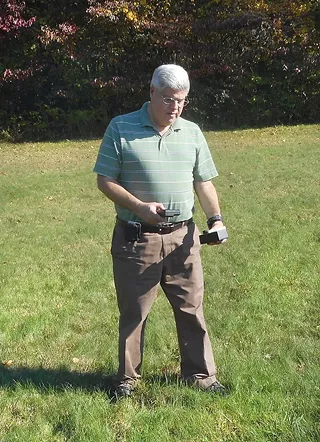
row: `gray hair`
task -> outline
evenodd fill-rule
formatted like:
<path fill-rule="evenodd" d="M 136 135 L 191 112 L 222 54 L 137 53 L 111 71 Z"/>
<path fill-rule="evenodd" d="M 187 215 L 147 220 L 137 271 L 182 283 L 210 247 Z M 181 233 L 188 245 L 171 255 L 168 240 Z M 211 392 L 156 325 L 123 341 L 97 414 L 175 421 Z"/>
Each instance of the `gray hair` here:
<path fill-rule="evenodd" d="M 190 83 L 188 74 L 185 69 L 178 65 L 172 64 L 164 64 L 155 69 L 152 78 L 151 82 L 151 86 L 154 86 L 157 90 L 162 90 L 166 88 L 169 88 L 180 91 L 185 91 L 189 92 L 190 87 Z"/>

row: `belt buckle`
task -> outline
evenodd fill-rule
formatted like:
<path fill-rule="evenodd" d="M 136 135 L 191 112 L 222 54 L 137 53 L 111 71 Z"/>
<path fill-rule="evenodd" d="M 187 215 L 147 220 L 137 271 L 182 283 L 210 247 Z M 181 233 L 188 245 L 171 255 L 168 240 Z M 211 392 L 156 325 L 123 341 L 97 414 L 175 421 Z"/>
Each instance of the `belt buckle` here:
<path fill-rule="evenodd" d="M 164 223 L 160 223 L 159 226 L 161 228 L 169 228 L 174 227 L 175 223 L 169 222 L 162 222 Z"/>
<path fill-rule="evenodd" d="M 166 222 L 162 222 L 164 223 L 160 223 L 158 229 L 159 227 L 159 233 L 163 233 L 163 231 L 169 229 L 169 232 L 166 233 L 170 233 L 172 230 L 175 224 L 174 223 Z"/>

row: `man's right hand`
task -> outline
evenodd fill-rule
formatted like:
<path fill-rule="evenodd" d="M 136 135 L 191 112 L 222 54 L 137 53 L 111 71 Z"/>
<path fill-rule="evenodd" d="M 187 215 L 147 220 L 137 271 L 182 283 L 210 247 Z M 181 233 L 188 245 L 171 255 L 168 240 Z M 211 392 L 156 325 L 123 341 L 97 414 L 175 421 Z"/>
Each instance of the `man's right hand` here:
<path fill-rule="evenodd" d="M 162 203 L 152 202 L 150 203 L 144 203 L 138 204 L 137 208 L 135 211 L 136 214 L 147 223 L 150 224 L 156 224 L 160 223 L 164 221 L 164 218 L 158 214 L 158 212 L 165 209 L 165 208 Z"/>

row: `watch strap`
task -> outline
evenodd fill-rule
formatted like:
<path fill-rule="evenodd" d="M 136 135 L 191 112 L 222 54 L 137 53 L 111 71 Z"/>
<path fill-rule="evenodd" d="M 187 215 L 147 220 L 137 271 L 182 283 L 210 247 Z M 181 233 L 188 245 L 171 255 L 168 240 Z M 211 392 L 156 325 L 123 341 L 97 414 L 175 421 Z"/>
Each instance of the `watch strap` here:
<path fill-rule="evenodd" d="M 211 228 L 215 222 L 219 221 L 223 222 L 223 219 L 221 215 L 215 215 L 211 217 L 207 220 L 207 222 L 208 228 L 211 229 Z"/>

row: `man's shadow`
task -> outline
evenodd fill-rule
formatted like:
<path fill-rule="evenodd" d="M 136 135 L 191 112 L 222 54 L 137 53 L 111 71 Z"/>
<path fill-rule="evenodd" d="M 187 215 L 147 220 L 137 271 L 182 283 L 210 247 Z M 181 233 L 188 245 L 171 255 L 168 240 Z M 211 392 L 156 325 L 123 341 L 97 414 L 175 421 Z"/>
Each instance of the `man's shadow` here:
<path fill-rule="evenodd" d="M 79 389 L 90 392 L 102 391 L 111 395 L 113 387 L 113 375 L 103 372 L 84 372 L 72 371 L 63 368 L 59 369 L 49 369 L 41 367 L 37 367 L 33 368 L 25 366 L 15 367 L 10 367 L 0 366 L 0 388 L 6 388 L 11 389 L 17 387 L 17 385 L 29 385 L 36 387 L 44 392 L 48 392 L 53 389 L 57 391 L 63 391 L 69 388 L 74 389 Z"/>
<path fill-rule="evenodd" d="M 0 388 L 4 388 L 12 390 L 21 385 L 34 387 L 46 394 L 53 391 L 65 391 L 68 389 L 80 390 L 91 393 L 98 392 L 104 392 L 111 400 L 114 396 L 114 387 L 115 389 L 114 373 L 106 373 L 101 371 L 95 372 L 87 372 L 71 371 L 66 368 L 54 369 L 39 367 L 30 368 L 26 366 L 14 367 L 10 367 L 0 366 Z M 174 385 L 179 384 L 180 375 L 173 373 L 158 373 L 160 374 L 146 375 L 145 379 L 148 383 L 160 385 Z"/>

